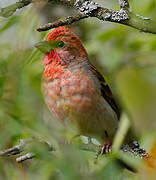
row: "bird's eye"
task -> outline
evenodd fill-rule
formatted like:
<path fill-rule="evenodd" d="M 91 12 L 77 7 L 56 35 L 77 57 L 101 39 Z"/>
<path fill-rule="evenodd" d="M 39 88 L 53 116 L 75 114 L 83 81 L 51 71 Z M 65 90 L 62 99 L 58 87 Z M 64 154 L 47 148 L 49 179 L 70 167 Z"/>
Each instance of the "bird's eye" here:
<path fill-rule="evenodd" d="M 58 44 L 58 47 L 62 48 L 64 46 L 64 42 L 62 41 L 61 40 Z"/>

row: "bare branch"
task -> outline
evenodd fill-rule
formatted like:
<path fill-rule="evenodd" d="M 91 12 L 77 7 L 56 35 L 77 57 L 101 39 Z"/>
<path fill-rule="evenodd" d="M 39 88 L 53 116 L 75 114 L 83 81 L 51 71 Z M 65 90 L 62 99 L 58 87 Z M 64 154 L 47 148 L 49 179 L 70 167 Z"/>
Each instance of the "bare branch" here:
<path fill-rule="evenodd" d="M 11 5 L 4 8 L 0 8 L 0 16 L 4 17 L 8 17 L 12 15 L 16 12 L 16 10 L 24 7 L 30 4 L 31 2 L 32 4 L 32 0 L 19 0 L 19 1 Z"/>
<path fill-rule="evenodd" d="M 49 142 L 45 141 L 40 138 L 36 138 L 34 137 L 30 139 L 20 139 L 19 144 L 14 146 L 11 148 L 3 150 L 0 151 L 0 156 L 4 157 L 15 156 L 15 155 L 17 156 L 16 161 L 19 162 L 19 163 L 29 159 L 31 159 L 35 157 L 35 153 L 31 152 L 27 152 L 25 151 L 29 151 L 31 146 L 36 143 L 40 143 L 40 145 L 42 144 L 46 145 L 48 151 L 55 151 L 55 150 Z"/>
<path fill-rule="evenodd" d="M 25 144 L 25 141 L 24 140 L 20 140 L 20 143 L 18 145 L 14 146 L 11 148 L 3 150 L 0 151 L 0 156 L 10 156 L 18 154 L 20 154 Z"/>
<path fill-rule="evenodd" d="M 35 157 L 35 154 L 33 153 L 26 153 L 26 154 L 21 156 L 17 158 L 16 159 L 17 162 L 20 163 L 26 160 L 31 159 Z"/>
<path fill-rule="evenodd" d="M 49 23 L 45 25 L 38 28 L 37 31 L 45 31 L 56 27 L 61 26 L 72 24 L 74 22 L 78 21 L 87 17 L 87 16 L 84 15 L 79 13 L 80 14 L 73 15 L 75 16 L 70 16 L 64 19 L 60 19 L 52 23 Z"/>

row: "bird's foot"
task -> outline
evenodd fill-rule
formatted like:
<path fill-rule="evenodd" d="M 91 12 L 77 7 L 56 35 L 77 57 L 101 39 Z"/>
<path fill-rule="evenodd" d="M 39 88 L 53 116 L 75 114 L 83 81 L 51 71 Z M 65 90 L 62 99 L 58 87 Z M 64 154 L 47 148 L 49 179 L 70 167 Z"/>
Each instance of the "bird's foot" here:
<path fill-rule="evenodd" d="M 101 155 L 106 154 L 111 152 L 111 144 L 108 144 L 106 142 L 102 147 L 100 155 L 101 153 Z"/>
<path fill-rule="evenodd" d="M 101 155 L 106 154 L 111 152 L 111 144 L 107 142 L 102 146 L 98 146 L 98 147 L 95 154 L 94 162 L 96 165 L 99 155 Z M 110 141 L 109 140 L 109 142 L 110 142 Z"/>
<path fill-rule="evenodd" d="M 106 140 L 103 146 L 102 147 L 100 155 L 101 153 L 101 155 L 106 154 L 111 152 L 111 144 L 107 131 L 105 131 L 105 134 Z"/>

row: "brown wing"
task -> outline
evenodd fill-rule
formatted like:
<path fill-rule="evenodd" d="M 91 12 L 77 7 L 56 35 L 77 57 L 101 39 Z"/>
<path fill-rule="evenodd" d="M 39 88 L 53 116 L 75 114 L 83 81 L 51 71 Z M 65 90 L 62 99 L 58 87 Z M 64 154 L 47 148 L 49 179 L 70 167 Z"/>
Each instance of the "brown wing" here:
<path fill-rule="evenodd" d="M 112 108 L 116 113 L 119 120 L 120 115 L 120 111 L 118 106 L 113 97 L 113 95 L 110 89 L 102 75 L 99 73 L 93 65 L 91 65 L 91 70 L 96 76 L 99 80 L 101 85 L 101 91 L 102 95 L 107 102 L 109 103 Z"/>

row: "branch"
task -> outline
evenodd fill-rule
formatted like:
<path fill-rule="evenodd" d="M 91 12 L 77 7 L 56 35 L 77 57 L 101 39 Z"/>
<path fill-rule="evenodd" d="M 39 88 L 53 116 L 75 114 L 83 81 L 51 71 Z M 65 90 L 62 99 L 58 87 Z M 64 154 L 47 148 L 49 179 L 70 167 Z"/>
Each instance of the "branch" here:
<path fill-rule="evenodd" d="M 141 158 L 149 158 L 150 155 L 147 153 L 145 149 L 141 148 L 138 142 L 136 141 L 134 141 L 129 144 L 125 144 L 121 146 L 121 150 L 124 152 L 127 152 L 135 156 L 139 156 Z"/>
<path fill-rule="evenodd" d="M 120 8 L 129 8 L 129 4 L 128 0 L 118 0 L 119 2 Z"/>
<path fill-rule="evenodd" d="M 32 0 L 19 0 L 19 1 L 15 3 L 4 8 L 0 8 L 0 16 L 4 17 L 8 17 L 12 15 L 16 12 L 16 10 L 24 7 L 30 4 L 31 2 L 32 4 Z"/>
<path fill-rule="evenodd" d="M 100 20 L 106 21 L 113 22 L 129 26 L 142 31 L 145 32 L 156 34 L 156 22 L 154 22 L 154 21 L 139 15 L 135 14 L 129 9 L 129 5 L 128 0 L 119 0 L 119 4 L 121 9 L 118 11 L 114 11 L 107 8 L 102 7 L 98 4 L 92 1 L 88 0 L 57 0 L 59 2 L 67 5 L 77 9 L 82 16 L 83 18 L 76 19 L 75 16 L 71 16 L 70 19 L 70 23 L 67 19 L 69 18 L 65 18 L 65 19 L 63 22 L 61 19 L 52 23 L 42 26 L 36 30 L 41 31 L 45 31 L 50 29 L 54 27 L 62 26 L 71 24 L 74 22 L 78 21 L 78 20 L 90 17 L 95 17 L 99 19 Z M 51 0 L 50 2 L 54 1 L 56 0 Z M 47 25 L 48 29 L 45 28 Z"/>
<path fill-rule="evenodd" d="M 3 157 L 9 157 L 17 155 L 16 156 L 16 160 L 19 164 L 20 163 L 26 160 L 34 158 L 36 156 L 34 152 L 25 152 L 29 149 L 27 148 L 33 145 L 33 144 L 38 143 L 46 145 L 48 148 L 47 152 L 54 151 L 55 151 L 55 149 L 49 142 L 41 140 L 42 139 L 32 138 L 34 139 L 20 140 L 19 144 L 14 146 L 11 148 L 3 150 L 0 151 L 0 156 Z M 142 158 L 146 158 L 149 157 L 149 154 L 142 148 L 140 146 L 136 141 L 133 141 L 131 144 L 127 145 L 123 145 L 121 148 L 121 149 L 123 152 L 127 152 L 135 156 L 138 156 Z M 97 153 L 98 151 L 98 155 L 100 154 L 102 146 L 96 145 L 91 142 L 87 143 L 89 144 L 80 143 L 79 147 L 77 147 L 81 150 L 95 152 Z"/>
<path fill-rule="evenodd" d="M 130 8 L 128 0 L 118 0 L 119 2 L 120 10 L 118 11 L 114 11 L 110 9 L 101 6 L 97 3 L 96 3 L 91 0 L 47 0 L 48 3 L 60 3 L 71 7 L 76 9 L 79 13 L 73 16 L 68 17 L 63 19 L 60 19 L 52 23 L 49 23 L 45 25 L 38 28 L 37 30 L 40 31 L 45 31 L 55 27 L 61 26 L 68 25 L 85 18 L 94 17 L 98 18 L 100 20 L 117 23 L 129 26 L 144 32 L 156 34 L 156 22 L 150 19 L 133 13 Z M 27 5 L 31 3 L 36 3 L 45 0 L 20 0 L 17 2 L 7 7 L 1 9 L 0 14 L 0 16 L 7 17 L 11 16 L 17 9 L 22 8 Z"/>
<path fill-rule="evenodd" d="M 49 151 L 53 151 L 55 150 L 51 145 L 50 143 L 41 139 L 37 138 L 33 138 L 31 139 L 21 139 L 19 142 L 19 144 L 7 149 L 3 150 L 0 151 L 0 156 L 5 157 L 17 156 L 16 161 L 16 162 L 20 163 L 26 160 L 31 159 L 35 157 L 35 153 L 31 152 L 26 152 L 30 150 L 30 147 L 36 143 L 40 143 L 40 145 L 43 144 L 41 145 L 45 144 L 48 150 Z M 26 154 L 23 154 L 24 153 Z"/>
<path fill-rule="evenodd" d="M 15 146 L 14 146 L 11 148 L 3 150 L 0 151 L 0 156 L 10 156 L 14 155 L 19 154 L 21 153 L 25 144 L 25 141 L 24 140 L 20 140 L 19 144 Z"/>
<path fill-rule="evenodd" d="M 31 159 L 35 157 L 35 154 L 33 153 L 27 153 L 24 155 L 20 156 L 16 158 L 16 162 L 20 163 L 26 160 Z"/>
<path fill-rule="evenodd" d="M 77 15 L 66 17 L 68 18 L 60 19 L 58 20 L 53 23 L 49 23 L 45 25 L 38 28 L 37 31 L 46 31 L 56 27 L 67 25 L 72 24 L 72 23 L 80 20 L 86 18 L 86 16 L 82 14 L 78 13 L 80 14 L 75 14 Z"/>

